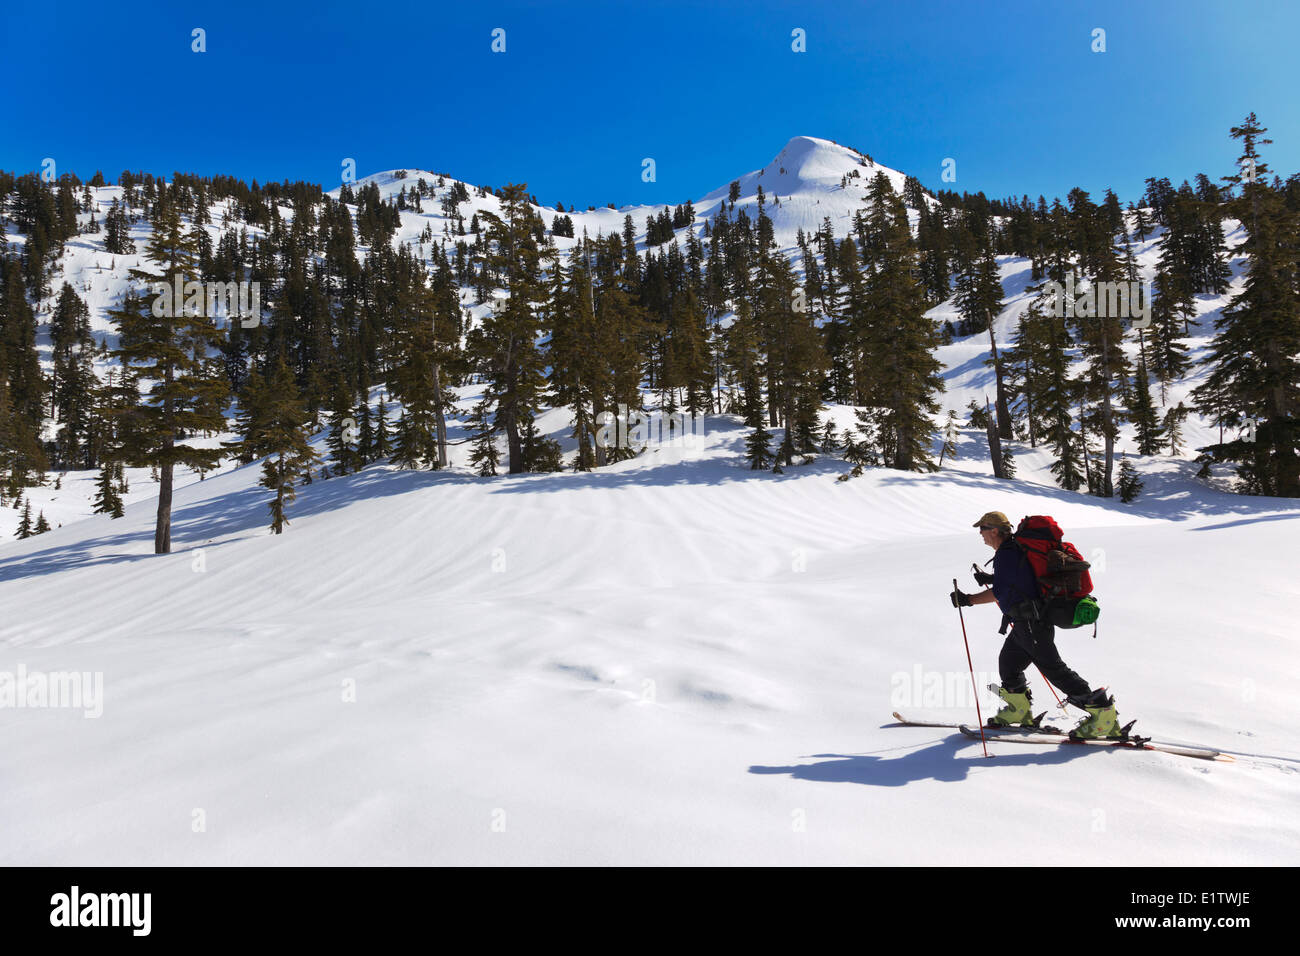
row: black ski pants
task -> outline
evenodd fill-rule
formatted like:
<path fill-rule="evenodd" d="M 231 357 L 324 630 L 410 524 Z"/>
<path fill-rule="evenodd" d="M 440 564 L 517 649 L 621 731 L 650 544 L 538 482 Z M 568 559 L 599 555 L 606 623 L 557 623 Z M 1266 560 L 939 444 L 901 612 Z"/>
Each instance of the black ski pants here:
<path fill-rule="evenodd" d="M 1091 687 L 1063 661 L 1054 643 L 1054 627 L 1050 621 L 1015 620 L 999 655 L 999 669 L 1003 687 L 1010 692 L 1021 693 L 1028 687 L 1024 671 L 1029 664 L 1034 663 L 1052 684 L 1070 696 L 1085 697 L 1091 693 Z"/>

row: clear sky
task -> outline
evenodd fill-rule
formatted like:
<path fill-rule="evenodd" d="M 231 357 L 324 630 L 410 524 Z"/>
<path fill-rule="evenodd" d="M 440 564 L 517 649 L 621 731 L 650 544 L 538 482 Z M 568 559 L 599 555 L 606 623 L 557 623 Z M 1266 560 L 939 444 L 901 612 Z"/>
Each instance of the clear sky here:
<path fill-rule="evenodd" d="M 87 179 L 99 168 L 112 181 L 123 169 L 234 175 L 247 180 L 303 179 L 335 187 L 345 158 L 355 158 L 358 175 L 402 166 L 436 169 L 477 185 L 523 182 L 544 204 L 591 205 L 685 201 L 768 163 L 793 135 L 821 136 L 856 148 L 937 188 L 1062 198 L 1077 185 L 1099 196 L 1109 186 L 1125 201 L 1139 197 L 1146 176 L 1228 175 L 1239 152 L 1227 131 L 1253 109 L 1271 134 L 1264 158 L 1284 177 L 1300 169 L 1300 4 L 1289 0 L 1041 0 L 888 2 L 622 2 L 336 2 L 288 3 L 205 0 L 159 3 L 5 0 L 0 15 L 0 65 L 7 93 L 0 117 L 0 170 L 37 171 L 46 157 Z M 642 160 L 655 159 L 656 182 L 642 182 Z M 206 53 L 192 52 L 194 28 L 205 30 Z M 491 50 L 495 28 L 505 30 L 505 53 Z M 955 160 L 956 182 L 940 179 L 947 158 Z M 806 52 L 792 51 L 794 29 L 804 30 Z M 1095 29 L 1104 30 L 1105 52 L 1093 52 Z"/>

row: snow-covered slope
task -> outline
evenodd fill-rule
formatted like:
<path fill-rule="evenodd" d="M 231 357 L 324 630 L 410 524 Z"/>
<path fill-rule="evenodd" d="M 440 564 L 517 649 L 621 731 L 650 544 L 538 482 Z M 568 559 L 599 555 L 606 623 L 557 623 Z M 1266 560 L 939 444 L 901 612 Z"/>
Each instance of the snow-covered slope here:
<path fill-rule="evenodd" d="M 118 522 L 100 516 L 7 547 L 0 557 L 0 670 L 103 672 L 102 716 L 71 709 L 0 709 L 0 859 L 7 863 L 970 863 L 1004 856 L 1011 826 L 1022 865 L 1290 863 L 1300 851 L 1300 749 L 1294 744 L 1292 688 L 1300 675 L 1293 615 L 1300 588 L 1278 558 L 1292 550 L 1300 514 L 1294 502 L 1224 496 L 1175 474 L 1131 508 L 1057 490 L 1032 468 L 1010 484 L 988 478 L 977 433 L 965 436 L 956 468 L 933 476 L 877 471 L 841 484 L 843 467 L 823 460 L 777 476 L 745 470 L 740 423 L 710 418 L 702 448 L 663 448 L 600 473 L 486 479 L 376 467 L 304 488 L 285 535 L 268 535 L 255 466 L 231 470 L 177 491 L 174 555 L 151 555 L 152 506 L 140 501 Z M 1063 654 L 1086 679 L 1112 687 L 1122 716 L 1150 733 L 1238 752 L 1236 764 L 1210 764 L 1159 754 L 991 745 L 995 760 L 947 731 L 888 727 L 892 709 L 973 719 L 959 622 L 947 599 L 951 578 L 989 556 L 969 525 L 985 510 L 1055 514 L 1096 566 L 1101 630 L 1060 633 Z M 966 612 L 976 670 L 991 681 L 1000 640 L 991 608 Z M 1038 702 L 1052 702 L 1042 680 L 1031 674 Z"/>

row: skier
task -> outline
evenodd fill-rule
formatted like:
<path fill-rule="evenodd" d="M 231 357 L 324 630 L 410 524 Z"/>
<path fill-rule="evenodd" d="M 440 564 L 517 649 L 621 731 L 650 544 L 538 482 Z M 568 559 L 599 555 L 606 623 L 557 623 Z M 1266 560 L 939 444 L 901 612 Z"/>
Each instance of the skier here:
<path fill-rule="evenodd" d="M 1070 734 L 1081 739 L 1122 737 L 1113 700 L 1102 687 L 1095 690 L 1063 661 L 1054 643 L 1054 627 L 1047 615 L 1045 604 L 1031 565 L 1012 536 L 1012 525 L 1002 512 L 987 512 L 973 526 L 979 529 L 984 543 L 995 550 L 992 574 L 976 572 L 977 583 L 991 588 L 973 595 L 955 589 L 950 596 L 955 608 L 996 602 L 1003 613 L 1003 634 L 1009 622 L 1012 628 L 999 654 L 999 669 L 1002 687 L 997 690 L 1005 705 L 988 722 L 989 727 L 1038 726 L 1032 714 L 1032 697 L 1025 675 L 1026 665 L 1036 663 L 1048 680 L 1068 694 L 1067 700 L 1089 714 Z"/>

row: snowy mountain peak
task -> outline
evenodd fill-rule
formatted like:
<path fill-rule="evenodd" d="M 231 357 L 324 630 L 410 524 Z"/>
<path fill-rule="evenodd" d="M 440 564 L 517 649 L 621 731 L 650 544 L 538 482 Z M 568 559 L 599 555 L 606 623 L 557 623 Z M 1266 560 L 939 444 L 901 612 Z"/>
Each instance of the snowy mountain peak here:
<path fill-rule="evenodd" d="M 766 202 L 765 213 L 771 219 L 778 244 L 784 249 L 794 249 L 798 230 L 807 234 L 820 229 L 828 219 L 833 229 L 843 234 L 851 227 L 854 216 L 866 206 L 871 182 L 877 174 L 884 173 L 895 192 L 902 193 L 906 174 L 875 162 L 861 152 L 826 139 L 803 135 L 792 137 L 766 166 L 737 178 L 739 196 L 733 206 L 753 219 L 757 216 L 758 188 L 762 187 Z M 733 215 L 729 183 L 711 191 L 695 203 L 697 217 L 712 218 L 725 206 L 727 215 Z M 914 211 L 910 218 L 914 226 L 918 214 Z M 926 203 L 932 205 L 937 201 L 927 196 Z"/>
<path fill-rule="evenodd" d="M 884 171 L 893 180 L 897 179 L 896 188 L 901 188 L 903 174 L 875 164 L 864 155 L 855 150 L 828 140 L 809 136 L 794 136 L 767 165 L 739 178 L 741 197 L 755 197 L 760 184 L 768 196 L 828 192 L 839 189 L 842 178 L 853 173 L 864 183 L 878 171 Z M 729 184 L 707 194 L 702 201 L 727 198 Z"/>
<path fill-rule="evenodd" d="M 765 169 L 765 174 L 790 175 L 805 183 L 831 180 L 836 185 L 842 176 L 856 168 L 875 166 L 870 159 L 854 150 L 828 140 L 807 136 L 797 136 L 792 138 Z"/>

